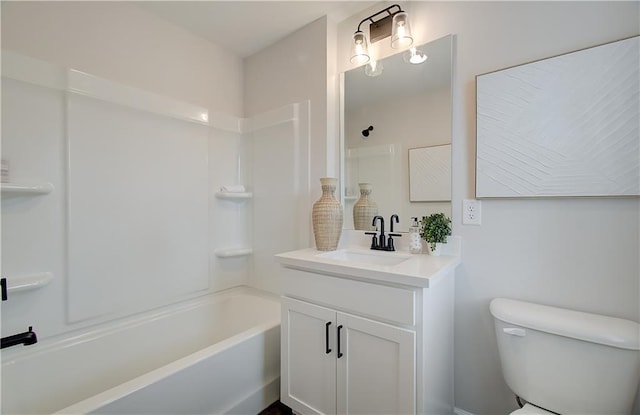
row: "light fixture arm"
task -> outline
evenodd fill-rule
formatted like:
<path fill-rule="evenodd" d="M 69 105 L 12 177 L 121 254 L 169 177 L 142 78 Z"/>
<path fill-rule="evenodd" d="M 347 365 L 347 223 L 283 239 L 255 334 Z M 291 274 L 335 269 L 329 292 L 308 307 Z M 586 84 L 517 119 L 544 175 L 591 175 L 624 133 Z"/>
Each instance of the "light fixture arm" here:
<path fill-rule="evenodd" d="M 364 22 L 368 21 L 372 24 L 376 23 L 376 22 L 373 18 L 385 13 L 389 16 L 393 16 L 395 14 L 403 11 L 399 5 L 398 4 L 394 4 L 376 13 L 361 20 L 358 26 L 357 31 L 357 32 L 361 32 L 361 26 Z M 398 10 L 394 12 L 390 12 L 393 8 L 397 8 Z"/>

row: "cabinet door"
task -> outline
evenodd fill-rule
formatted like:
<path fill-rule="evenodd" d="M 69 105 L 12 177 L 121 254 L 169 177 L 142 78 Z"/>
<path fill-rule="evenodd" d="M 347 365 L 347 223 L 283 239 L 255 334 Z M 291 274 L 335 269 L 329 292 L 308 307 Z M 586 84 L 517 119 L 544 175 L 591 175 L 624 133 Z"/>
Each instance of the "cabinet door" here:
<path fill-rule="evenodd" d="M 282 360 L 281 367 L 281 401 L 296 411 L 305 414 L 335 414 L 336 408 L 336 354 L 334 345 L 336 326 L 336 311 L 288 298 L 283 296 L 282 300 L 281 351 Z"/>
<path fill-rule="evenodd" d="M 337 313 L 339 343 L 341 356 L 337 360 L 337 409 L 339 414 L 391 414 L 395 415 L 416 414 L 415 332 L 347 314 Z"/>

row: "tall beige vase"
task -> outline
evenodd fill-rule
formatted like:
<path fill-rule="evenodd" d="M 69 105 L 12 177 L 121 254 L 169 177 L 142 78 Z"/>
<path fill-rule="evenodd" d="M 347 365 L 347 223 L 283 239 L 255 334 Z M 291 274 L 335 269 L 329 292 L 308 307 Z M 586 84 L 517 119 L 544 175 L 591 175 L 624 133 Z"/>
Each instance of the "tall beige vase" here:
<path fill-rule="evenodd" d="M 372 224 L 373 217 L 378 214 L 378 208 L 376 203 L 371 199 L 372 185 L 369 183 L 359 183 L 360 193 L 360 197 L 353 207 L 353 218 L 355 230 L 375 230 L 375 228 Z"/>
<path fill-rule="evenodd" d="M 316 245 L 316 248 L 321 251 L 329 251 L 336 250 L 342 232 L 343 220 L 343 210 L 339 201 L 335 196 L 335 192 L 337 183 L 337 179 L 333 178 L 321 178 L 320 180 L 322 187 L 322 195 L 320 199 L 313 204 L 312 217 L 313 227 Z"/>

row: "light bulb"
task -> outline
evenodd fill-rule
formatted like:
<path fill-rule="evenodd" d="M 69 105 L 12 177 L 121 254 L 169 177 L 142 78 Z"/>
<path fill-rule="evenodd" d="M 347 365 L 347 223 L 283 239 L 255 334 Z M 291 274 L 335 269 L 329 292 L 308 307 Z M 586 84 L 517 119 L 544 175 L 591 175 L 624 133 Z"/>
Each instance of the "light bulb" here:
<path fill-rule="evenodd" d="M 368 52 L 367 38 L 363 32 L 358 31 L 354 33 L 350 60 L 351 63 L 359 65 L 369 62 L 370 58 Z"/>
<path fill-rule="evenodd" d="M 392 24 L 392 29 L 391 48 L 398 49 L 410 46 L 413 42 L 407 12 L 399 12 L 393 15 Z"/>

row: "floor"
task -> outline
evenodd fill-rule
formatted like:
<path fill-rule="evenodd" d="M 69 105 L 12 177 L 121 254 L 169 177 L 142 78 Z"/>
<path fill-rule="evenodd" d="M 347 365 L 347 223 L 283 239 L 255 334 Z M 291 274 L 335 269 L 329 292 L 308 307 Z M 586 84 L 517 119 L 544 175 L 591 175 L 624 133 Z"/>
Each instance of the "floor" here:
<path fill-rule="evenodd" d="M 259 415 L 292 415 L 292 410 L 288 407 L 280 402 L 281 401 L 277 401 L 271 405 L 258 414 Z"/>

